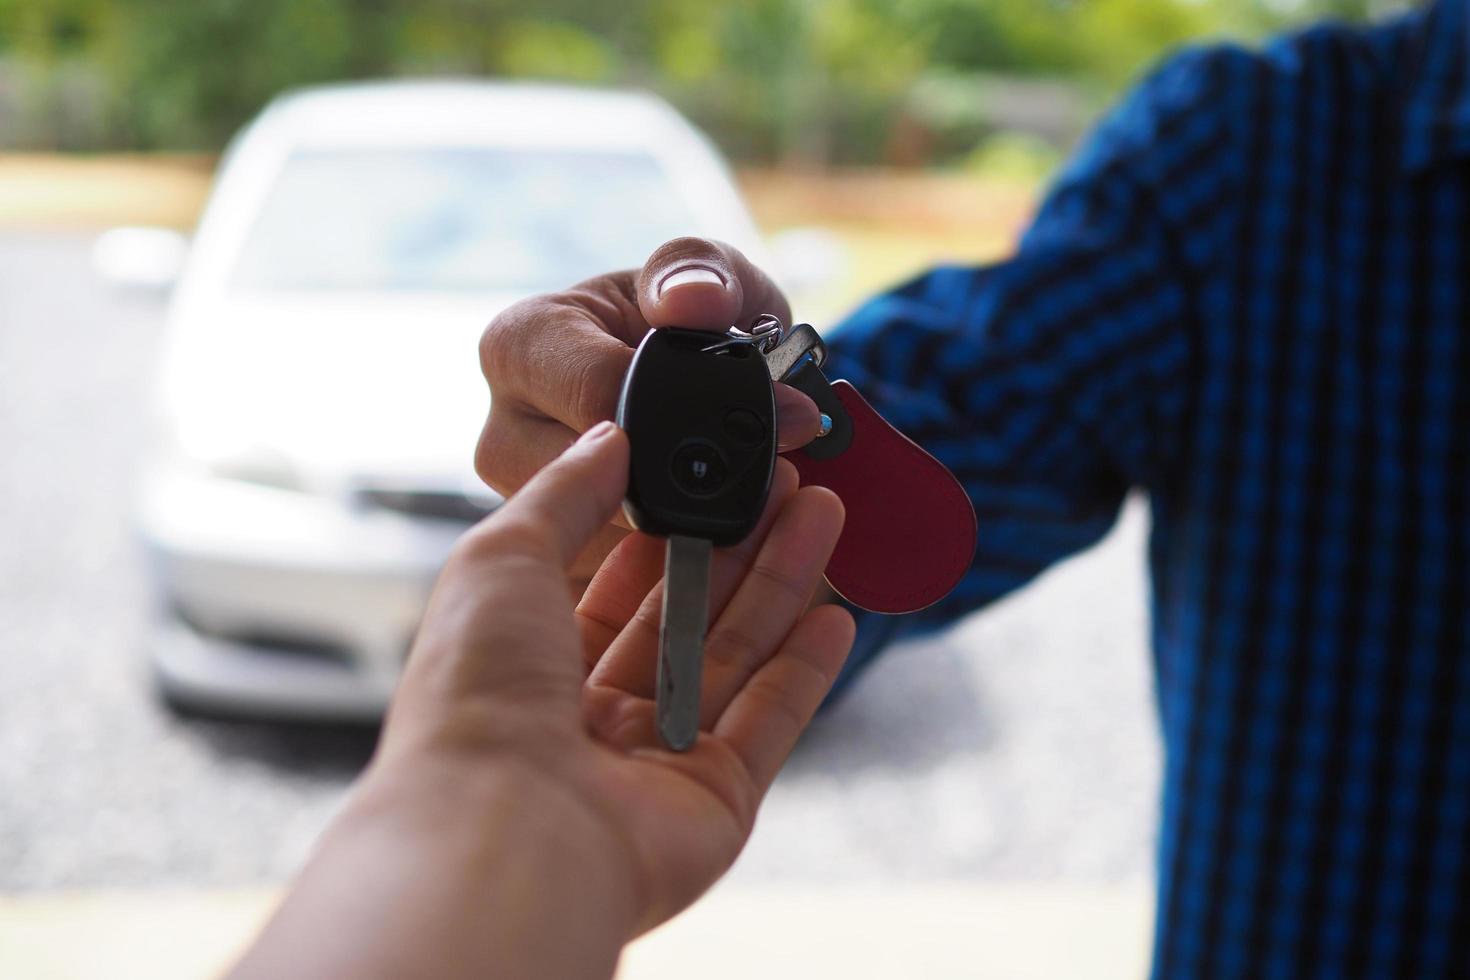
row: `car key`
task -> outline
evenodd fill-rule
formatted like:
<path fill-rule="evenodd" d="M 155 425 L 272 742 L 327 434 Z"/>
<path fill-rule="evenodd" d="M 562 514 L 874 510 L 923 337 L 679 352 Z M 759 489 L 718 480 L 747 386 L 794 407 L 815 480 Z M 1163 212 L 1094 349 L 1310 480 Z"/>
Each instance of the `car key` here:
<path fill-rule="evenodd" d="M 737 544 L 751 532 L 765 507 L 774 471 L 776 454 L 776 418 L 772 384 L 757 335 L 727 335 L 677 328 L 651 330 L 638 347 L 623 384 L 616 420 L 628 435 L 631 451 L 625 511 L 631 525 L 642 532 L 667 538 L 665 579 L 656 684 L 656 718 L 659 735 L 667 746 L 680 752 L 692 746 L 698 735 L 704 638 L 708 624 L 709 570 L 713 548 Z"/>

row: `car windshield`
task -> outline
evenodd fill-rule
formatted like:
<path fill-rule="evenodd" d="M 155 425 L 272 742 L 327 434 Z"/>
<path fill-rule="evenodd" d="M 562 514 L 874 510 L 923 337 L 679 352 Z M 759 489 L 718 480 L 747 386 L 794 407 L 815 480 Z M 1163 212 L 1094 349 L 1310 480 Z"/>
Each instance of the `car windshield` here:
<path fill-rule="evenodd" d="M 233 285 L 241 289 L 404 291 L 539 291 L 561 287 L 604 271 L 639 265 L 654 247 L 695 227 L 691 214 L 659 162 L 647 154 L 499 148 L 384 148 L 299 152 L 288 159 L 255 222 L 234 271 Z"/>

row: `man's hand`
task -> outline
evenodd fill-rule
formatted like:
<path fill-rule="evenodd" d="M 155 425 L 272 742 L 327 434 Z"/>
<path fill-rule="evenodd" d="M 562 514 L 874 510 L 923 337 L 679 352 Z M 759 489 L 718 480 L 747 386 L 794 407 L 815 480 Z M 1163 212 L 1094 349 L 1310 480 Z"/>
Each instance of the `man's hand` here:
<path fill-rule="evenodd" d="M 506 309 L 485 329 L 480 346 L 481 367 L 491 389 L 491 411 L 479 442 L 475 462 L 481 479 L 502 494 L 511 495 L 590 426 L 613 417 L 621 384 L 637 344 L 651 327 L 676 326 L 722 331 L 732 325 L 748 326 L 758 315 L 770 312 L 790 324 L 790 305 L 771 279 L 731 246 L 700 239 L 682 237 L 658 248 L 640 270 L 607 274 L 562 292 L 530 299 Z M 820 425 L 817 407 L 807 396 L 785 385 L 776 385 L 780 448 L 798 448 L 815 438 Z M 584 581 L 625 532 L 615 526 L 598 535 L 571 574 Z"/>
<path fill-rule="evenodd" d="M 687 906 L 730 866 L 752 829 L 757 805 L 838 673 L 853 638 L 853 622 L 839 606 L 807 607 L 843 523 L 842 504 L 824 488 L 797 489 L 794 468 L 781 460 L 766 512 L 746 543 L 715 556 L 699 738 L 685 754 L 667 751 L 657 742 L 653 703 L 663 542 L 629 534 L 575 608 L 566 586 L 567 566 L 612 515 L 626 489 L 627 437 L 606 423 L 596 427 L 460 541 L 436 585 L 370 769 L 272 924 L 238 969 L 239 976 L 386 976 L 495 975 L 573 977 L 611 975 L 620 945 Z"/>

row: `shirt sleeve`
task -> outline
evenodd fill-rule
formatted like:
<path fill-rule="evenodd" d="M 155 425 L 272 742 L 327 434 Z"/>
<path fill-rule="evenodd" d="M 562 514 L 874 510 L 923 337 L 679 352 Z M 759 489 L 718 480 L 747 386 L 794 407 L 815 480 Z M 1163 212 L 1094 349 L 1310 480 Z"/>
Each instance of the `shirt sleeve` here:
<path fill-rule="evenodd" d="M 1191 277 L 1159 202 L 1160 188 L 1185 180 L 1182 160 L 1211 136 L 1207 118 L 1208 74 L 1195 56 L 1167 64 L 1102 124 L 1058 178 L 1011 259 L 986 268 L 941 267 L 865 303 L 833 335 L 828 377 L 849 379 L 887 419 L 946 464 L 965 485 L 978 517 L 978 549 L 966 577 L 947 599 L 917 614 L 898 618 L 858 612 L 859 636 L 837 689 L 843 689 L 892 639 L 945 625 L 1026 583 L 1051 564 L 1096 542 L 1111 527 L 1129 487 L 1155 485 L 1176 457 L 1190 387 L 1192 314 Z"/>

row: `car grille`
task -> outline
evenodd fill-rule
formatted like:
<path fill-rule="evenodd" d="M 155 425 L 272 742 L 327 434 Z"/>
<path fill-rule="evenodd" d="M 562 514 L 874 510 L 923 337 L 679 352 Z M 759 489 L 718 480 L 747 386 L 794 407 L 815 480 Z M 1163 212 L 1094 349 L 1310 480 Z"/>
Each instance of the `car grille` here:
<path fill-rule="evenodd" d="M 257 654 L 276 655 L 297 659 L 305 659 L 351 667 L 354 662 L 349 648 L 344 644 L 284 630 L 265 627 L 245 629 L 220 629 L 207 626 L 175 604 L 173 611 L 178 620 L 191 630 L 201 636 L 254 648 Z"/>
<path fill-rule="evenodd" d="M 411 516 L 452 521 L 467 524 L 479 521 L 494 509 L 494 503 L 484 499 L 477 499 L 461 493 L 446 491 L 430 491 L 391 489 L 362 489 L 357 492 L 357 499 L 365 506 L 384 509 Z"/>

